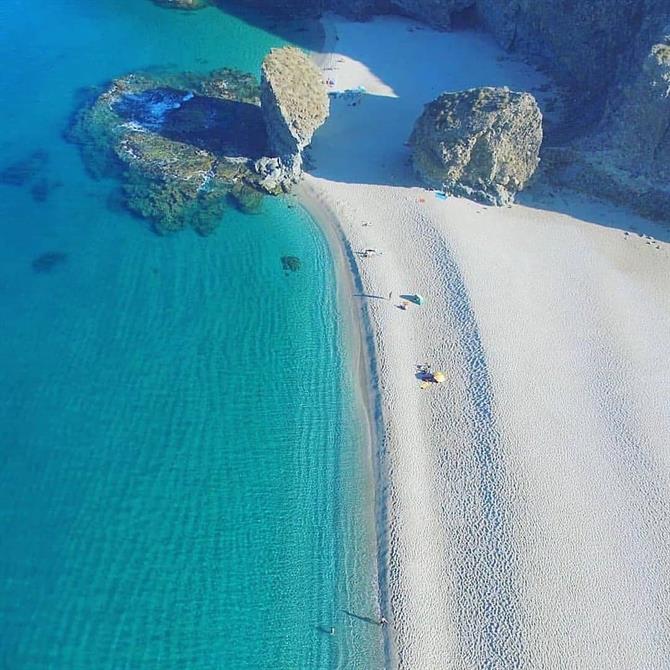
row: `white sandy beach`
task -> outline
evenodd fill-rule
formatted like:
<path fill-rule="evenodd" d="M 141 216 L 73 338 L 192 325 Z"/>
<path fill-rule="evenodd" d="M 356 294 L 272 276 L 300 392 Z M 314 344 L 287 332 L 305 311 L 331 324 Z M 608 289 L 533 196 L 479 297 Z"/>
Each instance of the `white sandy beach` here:
<path fill-rule="evenodd" d="M 380 490 L 382 601 L 394 663 L 413 670 L 492 668 L 667 669 L 670 654 L 670 232 L 618 209 L 556 190 L 526 195 L 512 208 L 489 208 L 461 199 L 440 200 L 417 184 L 406 162 L 410 151 L 403 145 L 423 105 L 442 91 L 487 84 L 529 90 L 543 82 L 530 68 L 507 58 L 487 36 L 467 32 L 439 33 L 395 17 L 354 24 L 331 16 L 327 21 L 327 53 L 316 55 L 335 91 L 364 86 L 367 92 L 356 107 L 343 98 L 332 101 L 331 116 L 314 138 L 311 152 L 315 165 L 301 187 L 305 204 L 318 216 L 331 216 L 340 228 L 346 252 L 355 260 L 358 289 L 350 299 L 359 303 L 372 337 L 371 381 L 381 397 Z M 447 373 L 447 383 L 421 391 L 415 365 L 426 362 Z M 398 309 L 401 293 L 424 294 L 426 305 Z M 365 260 L 354 253 L 368 247 L 384 253 Z"/>

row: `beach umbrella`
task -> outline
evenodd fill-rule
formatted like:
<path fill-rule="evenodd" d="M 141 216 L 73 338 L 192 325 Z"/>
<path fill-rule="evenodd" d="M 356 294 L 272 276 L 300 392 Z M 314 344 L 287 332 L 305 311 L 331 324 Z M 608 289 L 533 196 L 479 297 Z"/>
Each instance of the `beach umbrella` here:
<path fill-rule="evenodd" d="M 442 383 L 446 381 L 446 374 L 440 371 L 438 371 L 433 374 L 433 378 L 436 383 Z"/>

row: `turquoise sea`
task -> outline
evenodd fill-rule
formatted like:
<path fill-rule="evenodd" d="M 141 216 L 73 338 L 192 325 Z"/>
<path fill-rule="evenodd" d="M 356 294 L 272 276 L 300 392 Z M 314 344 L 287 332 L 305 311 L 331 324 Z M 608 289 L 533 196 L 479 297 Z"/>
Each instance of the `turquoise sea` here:
<path fill-rule="evenodd" d="M 258 669 L 382 668 L 381 629 L 364 619 L 378 617 L 374 509 L 366 432 L 350 357 L 351 338 L 335 288 L 335 264 L 321 230 L 291 199 L 266 199 L 259 214 L 245 215 L 229 208 L 216 234 L 202 239 L 189 230 L 160 238 L 142 221 L 109 204 L 115 183 L 93 181 L 85 172 L 76 148 L 61 139 L 80 89 L 134 70 L 152 68 L 203 70 L 229 66 L 257 73 L 266 50 L 284 43 L 281 38 L 214 8 L 192 13 L 162 9 L 147 0 L 62 0 L 55 2 L 5 1 L 0 3 L 1 168 L 39 151 L 40 175 L 25 185 L 0 184 L 0 597 L 0 667 L 13 670 Z M 32 260 L 44 253 L 63 254 L 51 271 L 36 272 Z M 280 259 L 286 254 L 301 258 L 301 270 L 285 275 Z"/>

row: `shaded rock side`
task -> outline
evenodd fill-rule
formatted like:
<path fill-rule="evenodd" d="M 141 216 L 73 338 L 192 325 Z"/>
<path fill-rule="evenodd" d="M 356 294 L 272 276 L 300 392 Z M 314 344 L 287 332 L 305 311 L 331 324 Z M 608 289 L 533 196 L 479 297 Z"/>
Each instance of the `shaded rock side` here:
<path fill-rule="evenodd" d="M 652 178 L 659 178 L 665 181 L 670 180 L 670 106 L 670 44 L 659 43 L 652 46 L 637 77 L 630 85 L 624 88 L 621 98 L 623 103 L 616 109 L 611 111 L 609 120 L 612 133 L 611 145 L 619 154 L 619 165 L 634 171 L 640 171 Z"/>
<path fill-rule="evenodd" d="M 280 158 L 287 172 L 295 178 L 299 177 L 302 167 L 302 151 L 310 144 L 314 131 L 324 123 L 329 113 L 329 100 L 320 72 L 305 53 L 294 47 L 286 47 L 278 49 L 273 49 L 263 62 L 261 72 L 261 106 L 267 129 L 269 146 L 272 154 Z"/>
<path fill-rule="evenodd" d="M 442 94 L 434 101 L 425 106 L 422 116 L 417 120 L 410 139 L 414 169 L 429 187 L 442 188 L 447 192 L 490 204 L 502 205 L 511 203 L 516 193 L 522 189 L 534 172 L 539 162 L 538 154 L 542 140 L 542 117 L 534 97 L 524 92 L 513 92 L 506 88 L 482 87 L 459 92 Z"/>
<path fill-rule="evenodd" d="M 564 146 L 550 146 L 543 148 L 543 174 L 548 180 L 627 207 L 646 217 L 667 223 L 670 219 L 670 162 L 667 158 L 670 153 L 670 43 L 653 44 L 636 77 L 621 87 L 616 102 L 609 105 L 606 121 L 594 135 Z"/>

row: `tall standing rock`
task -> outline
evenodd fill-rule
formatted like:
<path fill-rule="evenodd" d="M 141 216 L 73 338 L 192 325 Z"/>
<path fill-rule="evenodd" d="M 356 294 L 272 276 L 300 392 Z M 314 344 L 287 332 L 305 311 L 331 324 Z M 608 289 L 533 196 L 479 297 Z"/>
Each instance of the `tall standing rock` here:
<path fill-rule="evenodd" d="M 443 188 L 448 192 L 492 204 L 502 205 L 512 202 L 516 193 L 522 189 L 535 170 L 539 162 L 538 154 L 542 140 L 542 117 L 534 97 L 524 92 L 513 92 L 506 88 L 483 87 L 452 93 L 444 93 L 426 106 L 422 115 L 416 123 L 409 142 L 412 147 L 414 168 L 426 184 L 432 187 Z"/>
<path fill-rule="evenodd" d="M 263 61 L 261 72 L 261 106 L 267 129 L 270 148 L 273 154 L 280 158 L 288 174 L 294 178 L 299 177 L 302 167 L 302 152 L 310 143 L 314 132 L 327 119 L 329 112 L 329 101 L 321 73 L 308 57 L 300 50 L 294 47 L 284 47 L 277 49 L 273 49 Z"/>

